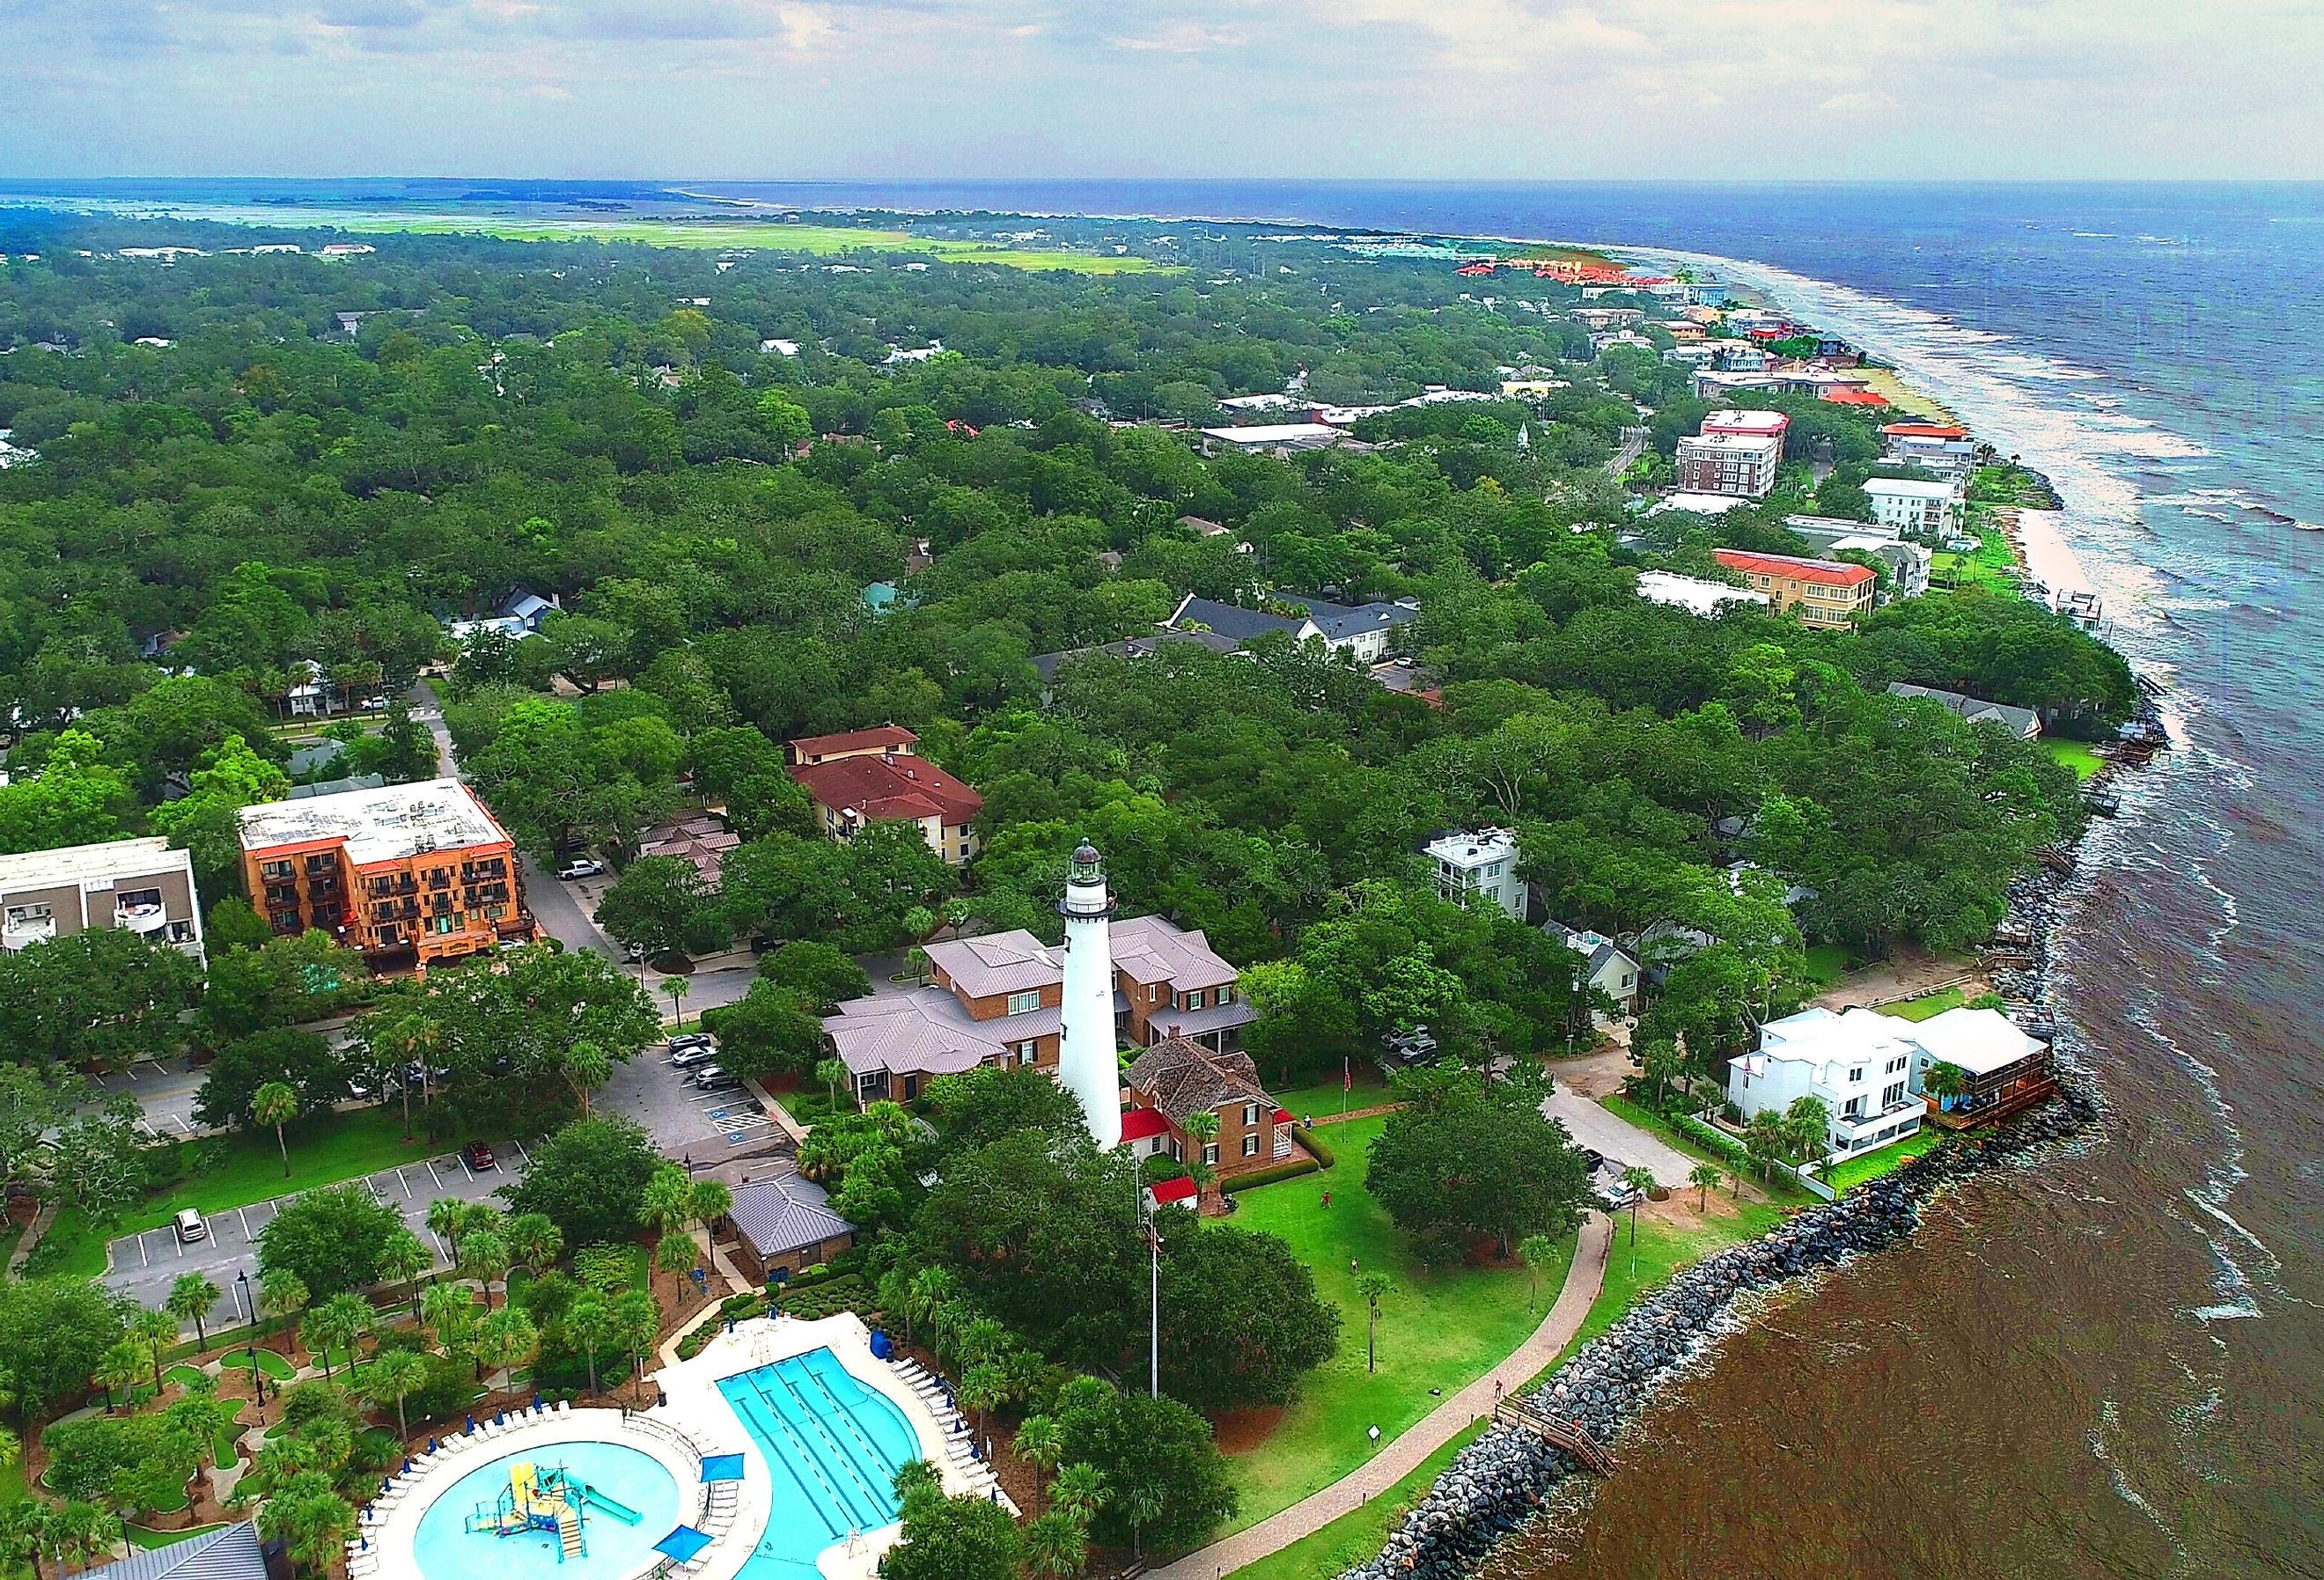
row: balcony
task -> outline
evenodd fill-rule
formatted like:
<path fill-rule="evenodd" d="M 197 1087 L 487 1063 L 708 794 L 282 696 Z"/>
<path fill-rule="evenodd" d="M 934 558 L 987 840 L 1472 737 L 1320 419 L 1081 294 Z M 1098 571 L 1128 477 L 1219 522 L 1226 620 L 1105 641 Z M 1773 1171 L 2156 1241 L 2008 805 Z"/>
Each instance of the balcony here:
<path fill-rule="evenodd" d="M 113 924 L 116 929 L 134 932 L 148 938 L 165 932 L 170 924 L 164 905 L 156 902 L 130 905 L 116 905 L 113 914 Z"/>

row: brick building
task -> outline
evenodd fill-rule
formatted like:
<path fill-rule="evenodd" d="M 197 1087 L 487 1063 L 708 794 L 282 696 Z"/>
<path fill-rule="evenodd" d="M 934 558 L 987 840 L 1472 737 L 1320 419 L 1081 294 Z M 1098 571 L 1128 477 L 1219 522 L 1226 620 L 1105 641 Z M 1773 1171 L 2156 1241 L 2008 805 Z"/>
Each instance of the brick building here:
<path fill-rule="evenodd" d="M 256 907 L 278 934 L 319 929 L 380 966 L 412 959 L 421 967 L 487 951 L 503 942 L 529 940 L 534 935 L 514 844 L 471 790 L 456 780 L 441 779 L 244 808 L 239 815 L 245 882 Z"/>
<path fill-rule="evenodd" d="M 1217 1135 L 1204 1149 L 1204 1160 L 1223 1177 L 1288 1159 L 1292 1151 L 1291 1118 L 1262 1087 L 1251 1058 L 1241 1052 L 1222 1053 L 1184 1038 L 1168 1038 L 1145 1049 L 1132 1064 L 1127 1076 L 1132 1104 L 1123 1117 L 1123 1137 L 1139 1158 L 1162 1153 L 1189 1165 L 1195 1160 L 1195 1143 L 1184 1127 L 1194 1113 L 1208 1112 L 1217 1116 Z"/>
<path fill-rule="evenodd" d="M 982 804 L 977 792 L 944 769 L 916 755 L 917 735 L 899 725 L 793 740 L 788 746 L 790 776 L 808 792 L 825 837 L 844 840 L 869 823 L 910 822 L 918 826 L 929 845 L 950 864 L 963 865 L 976 853 L 977 842 L 972 825 Z"/>

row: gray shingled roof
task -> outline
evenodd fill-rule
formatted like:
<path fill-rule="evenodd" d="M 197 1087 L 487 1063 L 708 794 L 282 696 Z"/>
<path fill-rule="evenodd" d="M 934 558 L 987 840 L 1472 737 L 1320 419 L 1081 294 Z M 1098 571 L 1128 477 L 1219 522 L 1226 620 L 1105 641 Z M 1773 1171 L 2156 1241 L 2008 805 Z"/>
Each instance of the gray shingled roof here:
<path fill-rule="evenodd" d="M 1969 723 L 1994 722 L 2022 739 L 2031 739 L 2040 732 L 2039 716 L 2034 709 L 1988 701 L 1953 691 L 1895 681 L 1888 688 L 1889 693 L 1902 698 L 1934 700 Z"/>
<path fill-rule="evenodd" d="M 783 1255 L 853 1232 L 854 1226 L 830 1208 L 826 1192 L 816 1184 L 793 1172 L 735 1187 L 729 1216 L 762 1259 Z"/>
<path fill-rule="evenodd" d="M 1118 642 L 1034 656 L 1030 662 L 1044 682 L 1050 681 L 1067 661 L 1101 653 L 1134 659 L 1151 657 L 1166 642 L 1189 642 L 1222 653 L 1234 651 L 1240 644 L 1235 638 L 1212 630 L 1163 630 L 1152 635 L 1135 637 Z"/>
<path fill-rule="evenodd" d="M 85 1571 L 83 1580 L 267 1580 L 267 1572 L 254 1523 L 244 1521 L 158 1548 L 135 1553 L 118 1562 Z"/>
<path fill-rule="evenodd" d="M 1418 610 L 1407 605 L 1388 602 L 1377 602 L 1353 607 L 1318 603 L 1311 605 L 1310 617 L 1328 641 L 1343 641 L 1375 628 L 1397 626 L 1417 617 Z"/>
<path fill-rule="evenodd" d="M 1196 596 L 1186 599 L 1171 617 L 1170 625 L 1176 627 L 1194 623 L 1240 643 L 1276 631 L 1296 638 L 1307 623 L 1305 619 L 1274 614 Z"/>

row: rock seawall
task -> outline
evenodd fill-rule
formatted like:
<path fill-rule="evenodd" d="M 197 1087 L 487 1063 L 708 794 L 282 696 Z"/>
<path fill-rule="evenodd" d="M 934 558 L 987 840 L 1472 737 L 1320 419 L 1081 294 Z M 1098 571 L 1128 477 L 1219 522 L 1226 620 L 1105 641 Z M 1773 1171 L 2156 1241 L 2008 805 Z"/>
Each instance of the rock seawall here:
<path fill-rule="evenodd" d="M 1944 1186 L 1990 1168 L 2015 1162 L 2072 1136 L 2098 1118 L 2098 1099 L 2072 1073 L 2061 1068 L 2059 1097 L 1985 1132 L 1970 1132 L 1829 1204 L 1799 1213 L 1766 1237 L 1719 1252 L 1675 1274 L 1669 1284 L 1573 1355 L 1524 1401 L 1544 1414 L 1579 1424 L 1594 1440 L 1609 1446 L 1669 1381 L 1730 1330 L 1738 1299 L 1899 1243 L 1912 1234 L 1928 1201 Z M 1584 1467 L 1529 1432 L 1498 1426 L 1462 1452 L 1389 1537 L 1379 1557 L 1345 1572 L 1341 1580 L 1450 1580 L 1472 1572 L 1498 1543 L 1532 1520 Z M 2006 997 L 2034 1007 L 2044 1003 L 2052 928 L 2066 878 L 2045 867 L 2012 884 L 2007 931 L 2030 944 L 2028 964 L 1993 971 L 1996 985 Z M 2141 698 L 2140 723 L 2161 732 L 2150 694 Z M 2019 1019 L 2046 1035 L 2046 1014 L 2036 1007 Z"/>

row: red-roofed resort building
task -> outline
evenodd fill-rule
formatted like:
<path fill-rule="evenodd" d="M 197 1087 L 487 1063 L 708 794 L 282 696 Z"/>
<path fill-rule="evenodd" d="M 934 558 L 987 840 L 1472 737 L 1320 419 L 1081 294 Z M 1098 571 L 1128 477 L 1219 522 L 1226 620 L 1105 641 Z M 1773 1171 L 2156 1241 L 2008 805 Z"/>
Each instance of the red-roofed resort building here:
<path fill-rule="evenodd" d="M 1778 610 L 1796 610 L 1803 624 L 1827 629 L 1846 628 L 1872 608 L 1878 578 L 1871 568 L 1856 563 L 1757 553 L 1721 548 L 1713 554 L 1720 565 L 1742 574 L 1748 586 L 1774 598 Z"/>
<path fill-rule="evenodd" d="M 908 822 L 918 824 L 930 847 L 952 865 L 965 864 L 978 846 L 972 823 L 982 806 L 978 793 L 945 770 L 916 755 L 917 736 L 908 729 L 889 725 L 842 734 L 798 739 L 788 743 L 789 775 L 810 794 L 820 827 L 828 837 L 844 840 L 870 823 Z"/>

